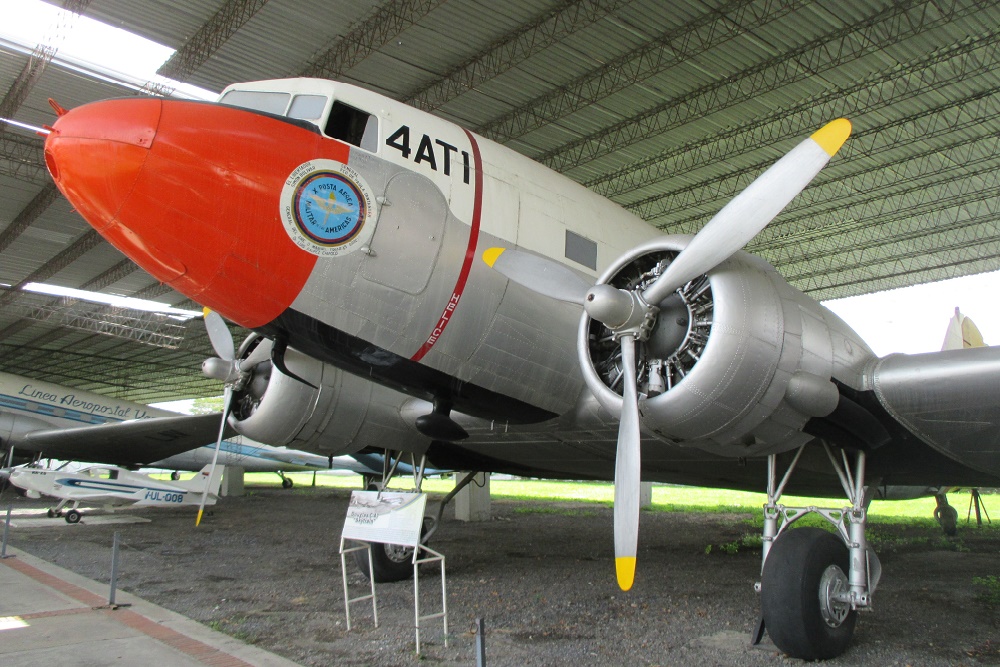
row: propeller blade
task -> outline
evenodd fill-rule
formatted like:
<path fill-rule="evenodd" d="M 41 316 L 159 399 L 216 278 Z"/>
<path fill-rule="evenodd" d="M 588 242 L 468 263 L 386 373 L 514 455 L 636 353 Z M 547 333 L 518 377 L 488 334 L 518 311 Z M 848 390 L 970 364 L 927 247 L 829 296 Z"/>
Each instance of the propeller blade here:
<path fill-rule="evenodd" d="M 218 356 L 226 361 L 233 361 L 235 358 L 235 348 L 232 336 L 222 317 L 217 313 L 206 308 L 204 310 L 204 321 L 209 338 L 213 348 Z"/>
<path fill-rule="evenodd" d="M 643 294 L 644 301 L 656 306 L 674 291 L 696 277 L 709 271 L 743 247 L 767 225 L 809 183 L 837 152 L 850 135 L 851 125 L 847 119 L 842 118 L 829 123 L 799 144 L 761 175 L 714 216 L 660 276 Z"/>
<path fill-rule="evenodd" d="M 261 362 L 269 360 L 271 357 L 273 346 L 273 342 L 265 338 L 260 341 L 253 350 L 246 358 L 239 361 L 238 365 L 240 370 L 244 372 L 249 371 Z"/>
<path fill-rule="evenodd" d="M 484 251 L 482 258 L 486 264 L 512 281 L 540 294 L 562 301 L 582 305 L 587 292 L 592 284 L 561 263 L 529 253 L 513 249 L 495 247 Z"/>
<path fill-rule="evenodd" d="M 615 474 L 614 525 L 615 558 L 617 579 L 621 589 L 627 591 L 632 587 L 635 572 L 638 534 L 641 463 L 640 458 L 640 426 L 638 404 L 635 338 L 631 335 L 623 335 L 621 341 L 624 389 L 617 448 Z"/>
<path fill-rule="evenodd" d="M 214 478 L 218 457 L 222 442 L 229 412 L 231 407 L 233 392 L 232 388 L 227 385 L 224 391 L 224 395 L 223 408 L 218 436 L 214 452 L 209 475 L 209 479 L 205 486 L 199 506 L 196 522 L 196 528 L 200 525 L 211 482 Z"/>

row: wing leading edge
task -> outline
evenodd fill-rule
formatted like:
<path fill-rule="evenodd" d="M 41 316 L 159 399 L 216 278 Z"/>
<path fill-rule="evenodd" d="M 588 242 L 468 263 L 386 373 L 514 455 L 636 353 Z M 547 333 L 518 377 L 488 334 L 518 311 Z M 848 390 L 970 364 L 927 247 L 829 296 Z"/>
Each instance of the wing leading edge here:
<path fill-rule="evenodd" d="M 26 436 L 25 441 L 18 446 L 18 450 L 39 452 L 48 457 L 69 460 L 98 462 L 127 467 L 142 466 L 215 441 L 218 433 L 220 414 L 167 417 L 136 420 L 65 429 L 55 429 L 32 432 Z M 227 426 L 226 437 L 236 432 Z"/>
<path fill-rule="evenodd" d="M 888 413 L 908 430 L 939 452 L 958 462 L 980 471 L 996 475 L 1000 473 L 1000 432 L 995 426 L 1000 423 L 1000 407 L 996 398 L 1000 395 L 1000 347 L 979 347 L 913 355 L 894 354 L 881 359 L 868 372 L 866 381 Z"/>

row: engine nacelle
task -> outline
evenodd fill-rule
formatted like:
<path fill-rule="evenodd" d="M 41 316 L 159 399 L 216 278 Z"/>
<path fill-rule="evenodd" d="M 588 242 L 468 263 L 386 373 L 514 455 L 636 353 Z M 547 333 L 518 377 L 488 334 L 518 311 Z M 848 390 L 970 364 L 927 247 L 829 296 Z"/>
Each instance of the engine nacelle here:
<path fill-rule="evenodd" d="M 637 347 L 641 418 L 644 427 L 665 438 L 730 456 L 745 456 L 782 451 L 801 445 L 813 437 L 801 431 L 809 420 L 833 414 L 841 398 L 832 378 L 860 378 L 863 367 L 875 355 L 840 319 L 787 284 L 769 263 L 740 251 L 704 276 L 697 278 L 663 301 L 651 336 Z M 621 403 L 621 363 L 618 343 L 611 338 L 609 329 L 583 315 L 579 333 L 580 360 L 586 382 L 604 408 L 617 416 Z M 612 265 L 600 279 L 625 290 L 648 286 L 687 244 L 691 237 L 669 236 L 644 245 Z"/>
<path fill-rule="evenodd" d="M 248 381 L 234 396 L 229 422 L 240 434 L 262 443 L 324 453 L 333 456 L 356 452 L 366 444 L 357 437 L 368 408 L 371 396 L 371 383 L 351 382 L 350 391 L 345 391 L 344 384 L 346 373 L 289 348 L 285 351 L 284 362 L 288 370 L 315 386 L 310 386 L 281 372 L 269 361 L 262 362 L 254 368 Z M 240 355 L 244 359 L 251 347 L 245 343 Z"/>

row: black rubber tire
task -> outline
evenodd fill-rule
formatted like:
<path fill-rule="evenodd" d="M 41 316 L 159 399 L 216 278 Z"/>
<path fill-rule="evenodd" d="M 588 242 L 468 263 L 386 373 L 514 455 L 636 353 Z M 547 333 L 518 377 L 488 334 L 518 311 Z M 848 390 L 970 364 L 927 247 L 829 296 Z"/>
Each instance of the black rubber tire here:
<path fill-rule="evenodd" d="M 371 543 L 374 583 L 385 583 L 405 580 L 413 576 L 413 567 L 412 562 L 413 548 L 379 543 Z M 371 579 L 369 572 L 367 550 L 354 551 L 355 562 L 365 577 Z"/>
<path fill-rule="evenodd" d="M 285 476 L 282 480 L 282 487 L 285 489 L 289 489 L 293 487 L 294 483 L 292 479 Z"/>
<path fill-rule="evenodd" d="M 821 660 L 834 658 L 842 654 L 851 643 L 858 613 L 852 609 L 838 627 L 830 627 L 824 620 L 820 610 L 819 593 L 821 577 L 829 565 L 837 565 L 846 575 L 849 571 L 849 554 L 846 546 L 840 538 L 820 528 L 800 528 L 785 532 L 775 541 L 764 564 L 761 581 L 761 608 L 767 632 L 776 646 L 791 657 L 807 660 Z"/>
<path fill-rule="evenodd" d="M 372 543 L 372 564 L 375 576 L 374 583 L 384 583 L 402 581 L 411 578 L 413 574 L 413 567 L 412 562 L 413 548 L 379 543 Z M 366 551 L 360 550 L 354 553 L 355 562 L 364 576 L 370 579 L 368 564 L 368 559 Z M 424 517 L 421 530 L 422 539 L 428 533 L 433 521 L 428 517 Z"/>
<path fill-rule="evenodd" d="M 69 524 L 75 524 L 80 522 L 82 515 L 78 510 L 72 509 L 65 513 L 65 521 Z"/>
<path fill-rule="evenodd" d="M 58 514 L 54 509 L 50 508 L 51 509 L 48 509 L 46 513 L 48 518 L 54 518 L 59 515 Z"/>
<path fill-rule="evenodd" d="M 170 479 L 173 481 L 178 481 L 180 478 L 179 472 L 175 471 L 172 471 L 170 475 Z"/>

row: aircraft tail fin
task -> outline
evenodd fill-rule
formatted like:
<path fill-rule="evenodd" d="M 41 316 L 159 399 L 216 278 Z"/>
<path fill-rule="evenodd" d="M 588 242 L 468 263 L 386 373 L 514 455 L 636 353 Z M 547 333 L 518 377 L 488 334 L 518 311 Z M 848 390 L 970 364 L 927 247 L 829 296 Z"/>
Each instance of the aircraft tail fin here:
<path fill-rule="evenodd" d="M 219 465 L 215 466 L 214 475 L 212 469 L 212 465 L 209 464 L 204 467 L 190 480 L 174 483 L 180 486 L 195 494 L 200 494 L 204 492 L 207 484 L 209 495 L 209 501 L 212 502 L 219 496 L 224 466 Z"/>
<path fill-rule="evenodd" d="M 956 306 L 955 315 L 951 318 L 941 350 L 948 350 L 986 346 L 981 333 L 972 320 L 961 313 L 960 309 Z"/>

